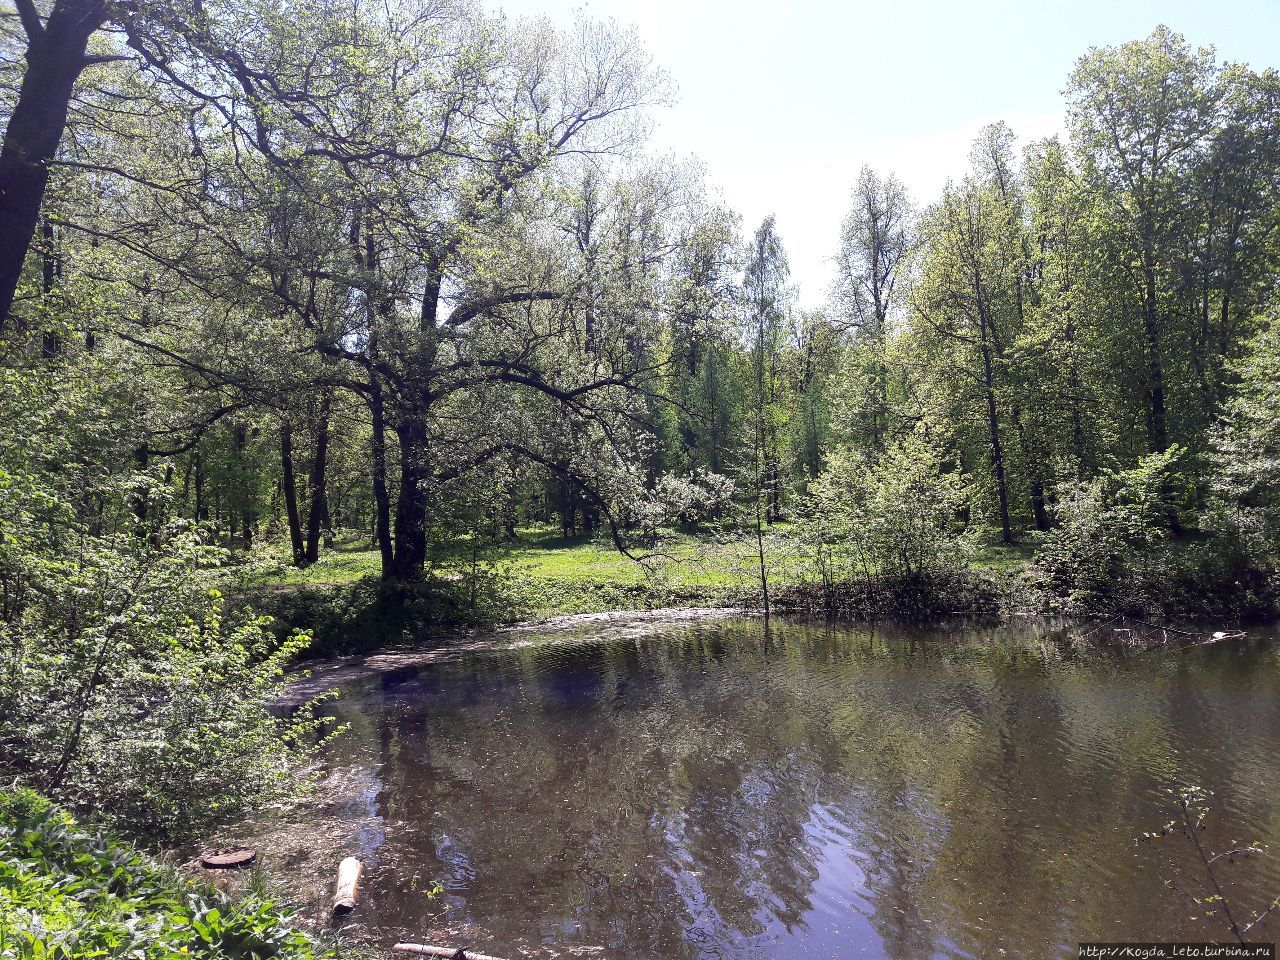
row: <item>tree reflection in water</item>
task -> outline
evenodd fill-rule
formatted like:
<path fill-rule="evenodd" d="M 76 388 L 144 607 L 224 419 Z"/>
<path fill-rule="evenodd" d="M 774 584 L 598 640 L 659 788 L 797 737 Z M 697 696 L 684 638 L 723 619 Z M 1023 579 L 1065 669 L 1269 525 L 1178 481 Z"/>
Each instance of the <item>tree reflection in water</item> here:
<path fill-rule="evenodd" d="M 1276 842 L 1280 832 L 1280 654 L 1272 641 L 1252 640 L 1173 655 L 1130 655 L 1074 649 L 1063 631 L 1041 625 L 921 630 L 774 623 L 768 637 L 757 620 L 733 620 L 629 632 L 621 638 L 484 653 L 354 686 L 337 708 L 353 729 L 333 750 L 334 771 L 359 770 L 376 781 L 345 808 L 370 864 L 362 922 L 378 941 L 425 936 L 437 909 L 421 892 L 435 878 L 445 883 L 452 923 L 470 923 L 476 949 L 517 944 L 599 945 L 609 958 L 1074 957 L 1077 940 L 1206 939 L 1162 887 L 1165 865 L 1133 839 L 1162 820 L 1161 787 L 1183 778 L 1215 789 L 1220 808 L 1212 829 Z M 1280 864 L 1266 858 L 1236 874 L 1241 897 L 1280 888 Z"/>

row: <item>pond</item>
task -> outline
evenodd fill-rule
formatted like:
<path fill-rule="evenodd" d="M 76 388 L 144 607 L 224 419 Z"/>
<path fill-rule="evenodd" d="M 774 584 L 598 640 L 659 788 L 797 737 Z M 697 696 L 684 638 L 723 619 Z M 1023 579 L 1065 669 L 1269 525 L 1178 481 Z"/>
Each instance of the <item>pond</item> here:
<path fill-rule="evenodd" d="M 1135 839 L 1170 819 L 1168 786 L 1192 782 L 1215 792 L 1205 842 L 1217 850 L 1236 840 L 1270 843 L 1273 855 L 1222 867 L 1237 913 L 1250 912 L 1280 892 L 1280 649 L 1270 628 L 1233 641 L 1188 650 L 1126 651 L 1080 643 L 1077 630 L 1039 623 L 933 628 L 843 626 L 740 618 L 647 618 L 597 621 L 512 635 L 520 645 L 485 647 L 350 682 L 333 710 L 351 727 L 329 752 L 327 782 L 310 810 L 258 838 L 298 897 L 320 913 L 339 857 L 354 853 L 367 861 L 365 891 L 351 931 L 383 946 L 402 939 L 477 949 L 500 956 L 639 958 L 1074 957 L 1078 941 L 1230 939 L 1165 886 L 1194 852 L 1182 837 L 1141 844 Z M 1276 940 L 1280 917 L 1275 915 L 1260 939 Z"/>

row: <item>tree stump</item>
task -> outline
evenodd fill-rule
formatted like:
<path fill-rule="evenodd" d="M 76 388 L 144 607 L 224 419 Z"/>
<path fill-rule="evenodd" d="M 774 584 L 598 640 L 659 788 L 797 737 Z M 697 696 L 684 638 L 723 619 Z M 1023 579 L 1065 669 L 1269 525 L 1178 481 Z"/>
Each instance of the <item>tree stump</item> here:
<path fill-rule="evenodd" d="M 256 850 L 246 847 L 229 847 L 204 851 L 200 856 L 199 861 L 202 867 L 213 870 L 238 869 L 244 868 L 256 862 Z"/>

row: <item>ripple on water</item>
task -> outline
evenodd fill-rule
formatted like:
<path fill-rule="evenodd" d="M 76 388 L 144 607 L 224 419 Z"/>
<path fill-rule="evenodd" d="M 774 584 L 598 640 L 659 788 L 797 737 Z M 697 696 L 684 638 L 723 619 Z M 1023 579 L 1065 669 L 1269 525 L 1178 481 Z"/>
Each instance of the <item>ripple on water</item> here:
<path fill-rule="evenodd" d="M 401 936 L 457 938 L 499 955 L 556 956 L 577 948 L 618 960 L 647 958 L 1069 957 L 1085 939 L 1205 939 L 1162 885 L 1185 849 L 1135 844 L 1135 838 L 1165 821 L 1168 786 L 1193 781 L 1216 792 L 1207 841 L 1280 840 L 1280 660 L 1273 643 L 1258 640 L 1167 655 L 1119 656 L 1069 647 L 1056 627 L 1033 624 L 924 630 L 816 625 L 651 617 L 581 620 L 557 629 L 529 629 L 416 660 L 401 654 L 352 684 L 335 709 L 352 730 L 331 749 L 329 779 L 311 806 L 263 825 L 256 841 L 315 916 L 323 911 L 329 872 L 343 854 L 359 851 L 370 864 L 365 902 L 357 913 L 365 936 L 381 944 Z M 1280 860 L 1269 858 L 1232 868 L 1231 891 L 1245 904 L 1280 888 Z M 447 892 L 433 899 L 424 894 L 436 880 Z"/>

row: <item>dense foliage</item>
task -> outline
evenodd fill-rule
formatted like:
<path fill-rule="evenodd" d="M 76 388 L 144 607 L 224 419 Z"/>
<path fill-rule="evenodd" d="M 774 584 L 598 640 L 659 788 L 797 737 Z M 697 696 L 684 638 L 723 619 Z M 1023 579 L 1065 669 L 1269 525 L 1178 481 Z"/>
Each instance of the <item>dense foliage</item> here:
<path fill-rule="evenodd" d="M 260 802 L 296 792 L 299 766 L 315 747 L 319 725 L 306 710 L 290 721 L 272 713 L 286 667 L 310 639 L 299 633 L 282 642 L 249 612 L 227 614 L 221 596 L 223 549 L 205 544 L 188 522 L 174 518 L 139 529 L 144 513 L 165 501 L 163 473 L 131 464 L 121 455 L 122 427 L 102 400 L 101 360 L 90 356 L 68 381 L 64 371 L 6 370 L 0 376 L 8 417 L 0 442 L 0 503 L 5 533 L 0 545 L 0 587 L 5 615 L 0 625 L 0 743 L 4 767 L 63 799 L 97 809 L 150 837 L 180 835 L 242 814 Z"/>
<path fill-rule="evenodd" d="M 837 449 L 830 458 L 826 469 L 812 487 L 813 519 L 808 526 L 816 548 L 830 553 L 832 560 L 851 564 L 857 575 L 868 579 L 879 574 L 906 578 L 933 573 L 959 564 L 964 555 L 956 515 L 963 498 L 961 479 L 954 471 L 948 472 L 940 452 L 913 435 L 891 446 L 879 460 L 870 462 L 847 449 Z M 850 571 L 828 573 L 830 579 L 848 579 Z"/>
<path fill-rule="evenodd" d="M 1233 508 L 1246 563 L 1265 568 L 1275 542 L 1260 391 L 1273 361 L 1280 77 L 1226 64 L 1161 26 L 1148 39 L 1086 53 L 1067 82 L 1068 135 L 1015 148 L 1015 132 L 997 122 L 978 135 L 969 166 L 933 204 L 918 210 L 894 175 L 865 170 L 857 178 L 827 309 L 797 310 L 783 241 L 771 217 L 748 239 L 691 167 L 644 154 L 648 112 L 668 86 L 629 32 L 585 19 L 563 34 L 540 22 L 508 22 L 467 3 L 242 8 L 227 0 L 193 16 L 146 6 L 129 15 L 95 7 L 91 46 L 7 321 L 10 364 L 44 363 L 44 376 L 74 378 L 96 363 L 117 386 L 90 415 L 130 420 L 134 449 L 119 451 L 113 472 L 164 464 L 138 516 L 149 531 L 179 517 L 246 551 L 260 538 L 283 540 L 297 565 L 313 564 L 339 527 L 367 534 L 389 581 L 429 578 L 429 544 L 461 535 L 494 541 L 529 523 L 557 523 L 565 537 L 608 527 L 620 545 L 651 544 L 663 523 L 763 526 L 852 508 L 811 492 L 838 489 L 851 470 L 905 463 L 895 450 L 925 451 L 939 482 L 961 490 L 940 546 L 966 529 L 977 542 L 1035 540 L 1060 523 L 1099 480 L 1178 447 L 1177 478 L 1189 495 L 1178 511 L 1144 518 L 1174 537 L 1216 531 Z M 40 18 L 91 0 L 61 0 L 7 40 L 13 56 L 52 41 Z M 864 568 L 870 558 L 845 528 L 826 547 Z M 858 521 L 895 526 L 883 499 Z M 12 128 L 33 90 L 13 89 Z"/>
<path fill-rule="evenodd" d="M 892 173 L 860 172 L 835 258 L 840 273 L 824 310 L 798 309 L 783 239 L 772 217 L 747 234 L 693 165 L 645 152 L 649 121 L 670 87 L 629 30 L 583 17 L 569 29 L 493 16 L 471 0 L 143 3 L 21 0 L 0 25 L 0 578 L 0 743 L 5 767 L 68 802 L 95 804 L 153 835 L 184 833 L 285 791 L 318 731 L 270 713 L 284 668 L 307 641 L 279 637 L 212 591 L 243 588 L 269 552 L 301 570 L 360 540 L 374 556 L 379 579 L 332 597 L 297 597 L 302 619 L 368 624 L 370 636 L 415 637 L 431 622 L 502 618 L 526 609 L 490 551 L 530 526 L 557 527 L 566 541 L 604 534 L 659 581 L 674 536 L 743 544 L 750 599 L 769 605 L 780 541 L 808 562 L 808 604 L 835 608 L 994 606 L 989 579 L 968 573 L 974 556 L 996 544 L 1040 554 L 1027 577 L 1062 606 L 1095 611 L 1189 608 L 1242 614 L 1268 608 L 1280 546 L 1277 292 L 1280 246 L 1280 74 L 1219 61 L 1162 26 L 1144 40 L 1086 52 L 1067 81 L 1068 135 L 1017 147 L 1014 131 L 996 122 L 976 138 L 969 167 L 922 209 Z M 599 602 L 682 593 L 627 586 Z"/>

